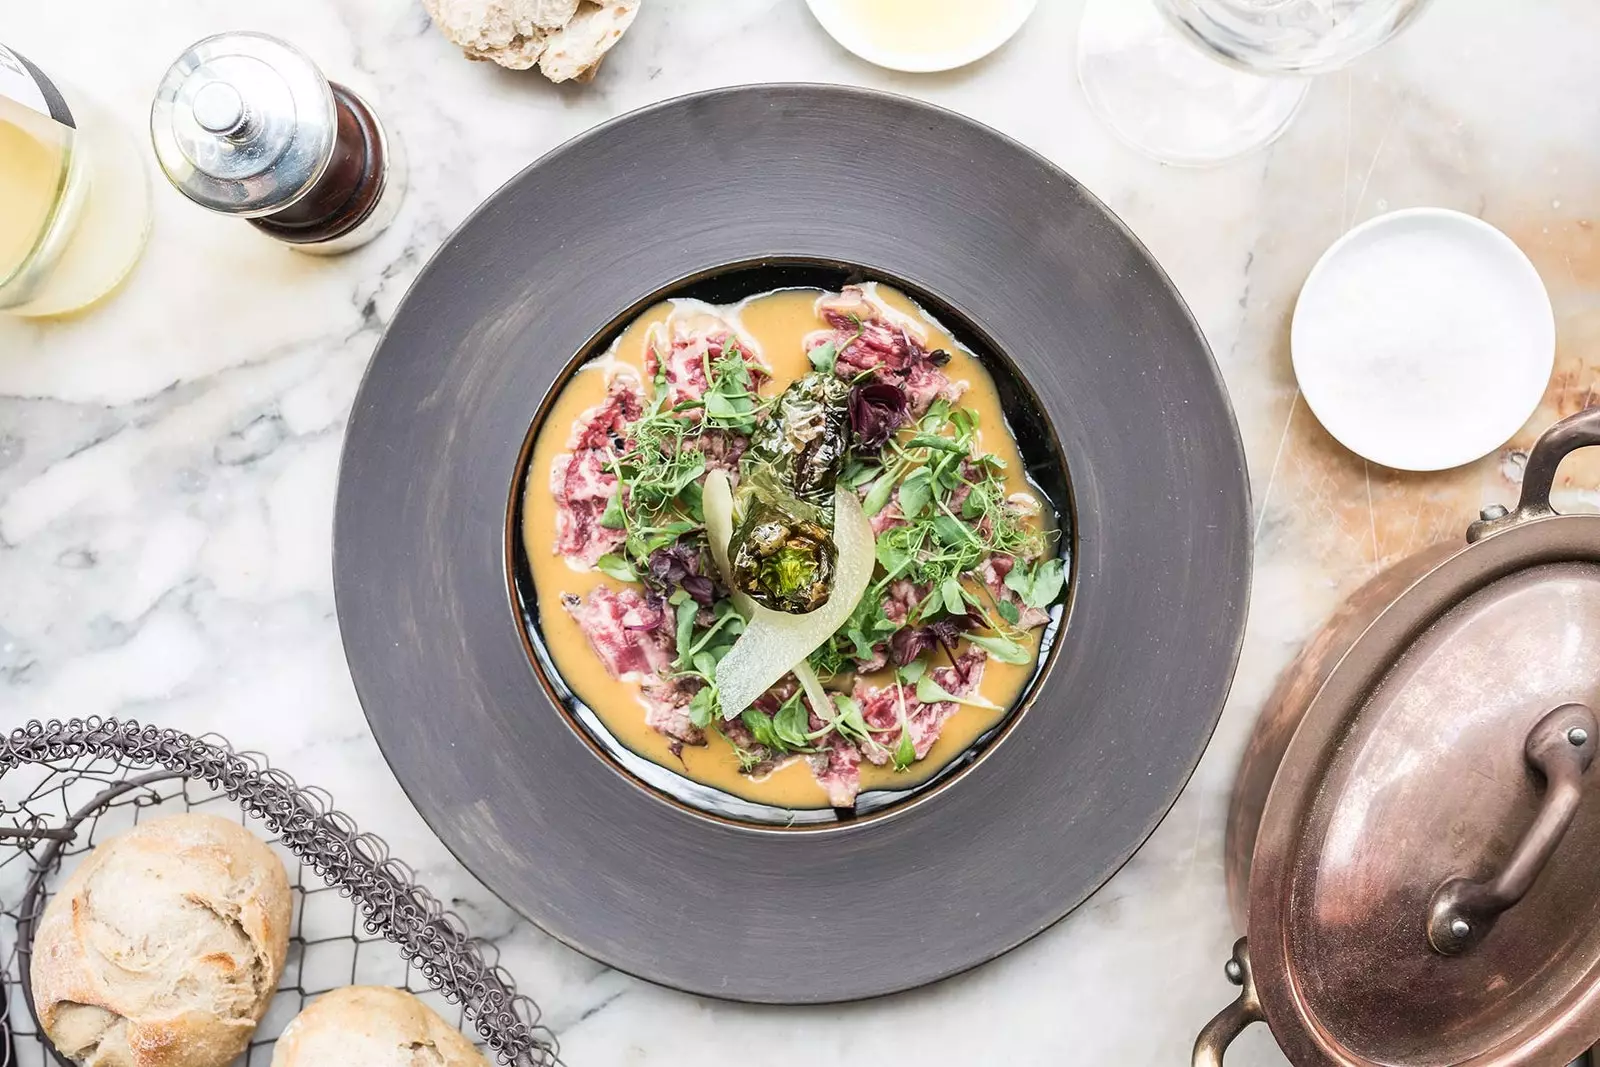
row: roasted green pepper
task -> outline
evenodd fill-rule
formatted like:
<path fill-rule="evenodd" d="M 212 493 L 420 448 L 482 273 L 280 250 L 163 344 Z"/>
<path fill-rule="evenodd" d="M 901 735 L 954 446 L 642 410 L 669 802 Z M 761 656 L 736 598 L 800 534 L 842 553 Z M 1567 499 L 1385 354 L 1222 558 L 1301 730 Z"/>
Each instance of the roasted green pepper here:
<path fill-rule="evenodd" d="M 811 373 L 793 382 L 777 399 L 768 418 L 756 426 L 741 468 L 770 467 L 778 482 L 794 497 L 820 507 L 831 502 L 834 486 L 848 443 L 847 385 L 831 374 Z"/>
<path fill-rule="evenodd" d="M 730 561 L 734 585 L 762 606 L 793 614 L 805 614 L 828 602 L 838 553 L 833 538 L 833 492 L 847 446 L 847 386 L 831 374 L 812 373 L 792 383 L 776 401 L 768 418 L 757 426 L 741 463 L 739 498 L 743 519 L 735 529 L 730 546 Z"/>

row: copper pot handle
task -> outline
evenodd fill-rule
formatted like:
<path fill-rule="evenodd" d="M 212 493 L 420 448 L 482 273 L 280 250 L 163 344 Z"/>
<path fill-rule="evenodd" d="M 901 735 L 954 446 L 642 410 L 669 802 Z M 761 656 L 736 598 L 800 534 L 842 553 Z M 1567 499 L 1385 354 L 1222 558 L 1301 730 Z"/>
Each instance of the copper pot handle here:
<path fill-rule="evenodd" d="M 1527 893 L 1569 829 L 1582 797 L 1583 776 L 1592 764 L 1600 737 L 1595 714 L 1583 704 L 1567 703 L 1544 715 L 1526 736 L 1525 757 L 1529 764 L 1543 775 L 1546 785 L 1544 799 L 1536 818 L 1512 852 L 1503 869 L 1494 877 L 1479 881 L 1457 876 L 1447 880 L 1434 894 L 1429 909 L 1428 938 L 1434 949 L 1444 955 L 1461 955 L 1485 937 L 1500 915 L 1512 907 Z"/>
<path fill-rule="evenodd" d="M 1241 987 L 1238 997 L 1207 1023 L 1196 1039 L 1192 1057 L 1192 1067 L 1221 1067 L 1225 1050 L 1238 1035 L 1251 1024 L 1265 1020 L 1253 981 L 1247 938 L 1241 938 L 1235 943 L 1232 957 L 1224 969 L 1229 981 Z"/>
<path fill-rule="evenodd" d="M 1516 509 L 1509 512 L 1501 505 L 1491 505 L 1483 510 L 1480 520 L 1472 523 L 1467 532 L 1467 542 L 1473 543 L 1485 537 L 1530 520 L 1555 515 L 1550 499 L 1555 475 L 1563 458 L 1577 449 L 1600 444 L 1600 405 L 1585 409 L 1554 424 L 1542 433 L 1531 450 L 1524 469 L 1521 494 Z"/>

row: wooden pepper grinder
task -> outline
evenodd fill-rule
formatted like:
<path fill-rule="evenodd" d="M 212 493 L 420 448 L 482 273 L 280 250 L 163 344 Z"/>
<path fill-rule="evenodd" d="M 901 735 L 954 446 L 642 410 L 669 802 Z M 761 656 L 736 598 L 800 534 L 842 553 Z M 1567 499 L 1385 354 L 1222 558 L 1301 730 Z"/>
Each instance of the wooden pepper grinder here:
<path fill-rule="evenodd" d="M 258 229 L 300 251 L 317 254 L 339 254 L 367 243 L 391 223 L 404 192 L 404 167 L 397 147 L 366 102 L 346 87 L 328 81 L 309 57 L 280 39 L 254 32 L 229 32 L 201 40 L 178 57 L 161 82 L 151 111 L 151 132 L 158 160 L 169 181 L 193 201 L 213 211 L 245 218 Z"/>

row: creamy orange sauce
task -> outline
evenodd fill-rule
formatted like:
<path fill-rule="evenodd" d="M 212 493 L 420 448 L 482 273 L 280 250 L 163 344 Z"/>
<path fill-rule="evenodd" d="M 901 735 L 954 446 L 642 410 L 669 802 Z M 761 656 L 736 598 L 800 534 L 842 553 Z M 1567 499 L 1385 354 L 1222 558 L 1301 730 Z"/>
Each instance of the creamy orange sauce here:
<path fill-rule="evenodd" d="M 539 619 L 550 655 L 565 682 L 597 714 L 614 736 L 635 753 L 705 784 L 752 801 L 795 809 L 828 807 L 825 795 L 803 760 L 790 763 L 760 781 L 742 774 L 732 745 L 712 733 L 704 747 L 684 746 L 681 757 L 672 754 L 669 739 L 646 726 L 637 683 L 610 678 L 560 599 L 563 593 L 584 595 L 599 585 L 626 586 L 593 570 L 577 570 L 554 552 L 556 505 L 548 487 L 552 461 L 565 450 L 572 425 L 583 412 L 603 400 L 609 379 L 620 367 L 631 367 L 648 383 L 644 366 L 647 331 L 673 314 L 673 301 L 653 306 L 630 325 L 607 353 L 577 371 L 552 407 L 535 444 L 526 491 L 523 535 L 538 599 Z M 792 289 L 762 295 L 720 311 L 746 341 L 754 341 L 773 375 L 761 392 L 774 395 L 811 369 L 802 347 L 803 337 L 826 326 L 814 311 L 818 289 Z M 980 363 L 900 292 L 878 285 L 878 300 L 914 320 L 930 349 L 941 347 L 953 355 L 944 371 L 951 380 L 969 383 L 960 405 L 979 414 L 980 448 L 1005 460 L 1008 491 L 1036 494 L 1023 475 L 1023 462 L 1006 426 L 995 385 Z M 926 779 L 966 750 L 1005 713 L 963 706 L 948 721 L 928 756 L 901 773 L 862 761 L 862 790 L 908 787 Z M 1001 663 L 991 658 L 985 666 L 980 692 L 989 701 L 1006 709 L 1019 697 L 1034 667 Z M 1036 655 L 1040 629 L 1027 637 Z M 872 681 L 887 685 L 887 673 Z"/>

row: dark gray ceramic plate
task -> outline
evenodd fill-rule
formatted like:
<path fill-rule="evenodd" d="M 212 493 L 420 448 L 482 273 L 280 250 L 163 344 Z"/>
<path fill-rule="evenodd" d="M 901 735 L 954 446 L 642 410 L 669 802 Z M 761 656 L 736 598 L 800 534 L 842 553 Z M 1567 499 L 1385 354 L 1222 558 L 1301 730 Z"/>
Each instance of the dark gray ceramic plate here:
<path fill-rule="evenodd" d="M 556 150 L 500 189 L 444 245 L 407 295 L 375 356 L 354 407 L 341 470 L 333 559 L 340 620 L 352 673 L 377 740 L 406 791 L 438 835 L 492 889 L 550 933 L 602 961 L 650 980 L 722 998 L 794 1003 L 850 1000 L 910 988 L 980 964 L 1039 932 L 1082 902 L 1134 853 L 1176 799 L 1214 728 L 1236 660 L 1249 587 L 1248 489 L 1238 432 L 1207 345 L 1165 275 L 1123 225 L 1072 179 L 1016 143 L 961 117 L 903 98 L 827 86 L 757 86 L 680 98 L 615 120 Z M 906 285 L 967 331 L 1018 400 L 1011 417 L 1043 482 L 1070 478 L 1072 581 L 1067 614 L 1040 677 L 1001 735 L 938 786 L 855 819 L 791 829 L 709 814 L 670 786 L 650 786 L 624 771 L 539 669 L 511 532 L 530 428 L 554 387 L 633 307 L 735 266 L 879 277 Z"/>

